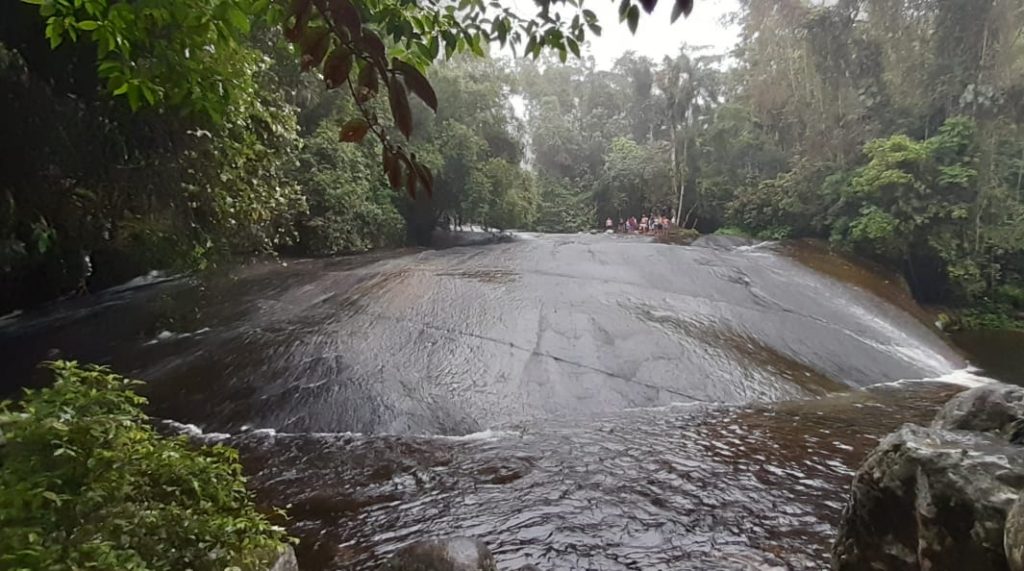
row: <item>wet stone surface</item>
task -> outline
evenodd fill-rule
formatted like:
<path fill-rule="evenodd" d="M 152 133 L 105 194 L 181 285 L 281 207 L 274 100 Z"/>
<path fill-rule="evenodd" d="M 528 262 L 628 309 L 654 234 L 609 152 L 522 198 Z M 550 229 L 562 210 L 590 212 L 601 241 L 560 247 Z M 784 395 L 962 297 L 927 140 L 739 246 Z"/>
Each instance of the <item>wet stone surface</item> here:
<path fill-rule="evenodd" d="M 288 510 L 288 529 L 302 540 L 295 550 L 303 570 L 375 569 L 404 547 L 428 538 L 466 536 L 484 540 L 502 570 L 536 564 L 540 569 L 823 569 L 856 466 L 881 437 L 904 422 L 927 422 L 956 388 L 920 380 L 963 376 L 964 359 L 932 328 L 905 308 L 898 286 L 812 253 L 823 274 L 787 256 L 778 245 L 717 237 L 691 247 L 655 244 L 630 236 L 524 236 L 513 242 L 440 251 L 408 251 L 334 260 L 301 260 L 253 265 L 200 281 L 179 279 L 119 290 L 0 320 L 0 352 L 7 367 L 3 391 L 31 382 L 34 363 L 55 356 L 107 363 L 146 382 L 154 416 L 198 425 L 207 441 L 237 445 L 261 504 Z"/>

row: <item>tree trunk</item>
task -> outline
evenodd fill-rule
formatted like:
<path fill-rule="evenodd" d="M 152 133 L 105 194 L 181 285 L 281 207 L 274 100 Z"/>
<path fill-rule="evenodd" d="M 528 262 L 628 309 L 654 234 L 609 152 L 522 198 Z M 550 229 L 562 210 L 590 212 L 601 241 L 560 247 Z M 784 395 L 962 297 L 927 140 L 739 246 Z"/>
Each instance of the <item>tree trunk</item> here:
<path fill-rule="evenodd" d="M 1017 198 L 1020 202 L 1021 197 L 1024 180 L 1024 148 L 1022 148 L 1021 161 L 1018 169 L 1017 192 Z"/>
<path fill-rule="evenodd" d="M 677 210 L 677 223 L 680 228 L 685 227 L 685 221 L 682 220 L 681 215 L 683 206 L 683 202 L 685 194 L 686 178 L 686 169 L 688 154 L 688 138 L 684 134 L 682 165 L 680 169 L 679 184 L 679 200 Z"/>
<path fill-rule="evenodd" d="M 670 113 L 670 139 L 672 148 L 671 157 L 671 177 L 672 191 L 679 187 L 678 151 L 677 138 L 677 126 L 676 128 L 674 113 Z M 681 202 L 677 209 L 676 222 L 678 225 L 681 221 Z"/>

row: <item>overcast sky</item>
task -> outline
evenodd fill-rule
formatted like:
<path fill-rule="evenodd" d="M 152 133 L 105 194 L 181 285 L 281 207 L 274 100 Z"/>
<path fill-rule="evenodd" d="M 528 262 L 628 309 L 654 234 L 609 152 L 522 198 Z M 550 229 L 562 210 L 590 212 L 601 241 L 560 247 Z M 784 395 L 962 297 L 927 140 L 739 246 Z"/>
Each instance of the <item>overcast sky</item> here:
<path fill-rule="evenodd" d="M 601 68 L 608 68 L 624 52 L 630 50 L 649 57 L 658 63 L 664 56 L 677 54 L 679 46 L 684 43 L 694 46 L 711 46 L 713 54 L 728 52 L 738 42 L 738 30 L 722 23 L 722 17 L 738 9 L 738 0 L 696 0 L 694 9 L 689 18 L 681 18 L 672 24 L 670 18 L 673 0 L 661 0 L 652 14 L 642 13 L 636 35 L 632 35 L 626 25 L 618 21 L 618 3 L 610 0 L 590 0 L 584 5 L 597 14 L 602 25 L 602 36 L 590 40 L 590 51 Z"/>
<path fill-rule="evenodd" d="M 593 55 L 599 67 L 608 69 L 622 53 L 632 50 L 657 62 L 667 55 L 675 55 L 683 42 L 693 46 L 711 46 L 711 53 L 725 53 L 735 45 L 738 39 L 738 29 L 723 23 L 721 18 L 738 9 L 738 0 L 696 0 L 694 10 L 689 18 L 681 18 L 673 24 L 669 23 L 674 0 L 661 0 L 652 14 L 642 13 L 636 35 L 631 34 L 626 24 L 618 21 L 618 0 L 587 0 L 583 5 L 597 14 L 602 28 L 602 34 L 599 38 L 588 34 L 589 47 L 584 52 Z M 512 4 L 521 15 L 532 15 L 536 9 L 531 0 L 513 0 Z M 574 12 L 564 11 L 571 17 Z"/>

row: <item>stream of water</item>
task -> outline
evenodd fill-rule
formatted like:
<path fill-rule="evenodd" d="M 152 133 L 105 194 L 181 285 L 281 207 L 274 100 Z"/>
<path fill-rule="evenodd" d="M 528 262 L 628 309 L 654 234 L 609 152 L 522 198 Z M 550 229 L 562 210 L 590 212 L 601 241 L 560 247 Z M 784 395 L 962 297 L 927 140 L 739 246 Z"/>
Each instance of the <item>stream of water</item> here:
<path fill-rule="evenodd" d="M 962 337 L 979 371 L 932 326 L 895 279 L 840 259 L 811 244 L 781 245 L 712 238 L 687 247 L 654 244 L 636 237 L 523 235 L 512 243 L 437 251 L 408 251 L 334 260 L 302 260 L 254 265 L 205 280 L 151 278 L 130 286 L 1 320 L 0 351 L 9 370 L 3 390 L 34 382 L 33 366 L 42 359 L 60 357 L 102 362 L 146 381 L 152 414 L 207 441 L 237 446 L 261 503 L 286 509 L 303 569 L 369 569 L 412 540 L 461 534 L 481 537 L 505 568 L 531 563 L 546 569 L 818 569 L 827 567 L 828 550 L 855 466 L 880 437 L 904 422 L 926 422 L 947 397 L 990 376 L 1020 382 L 1021 337 Z"/>

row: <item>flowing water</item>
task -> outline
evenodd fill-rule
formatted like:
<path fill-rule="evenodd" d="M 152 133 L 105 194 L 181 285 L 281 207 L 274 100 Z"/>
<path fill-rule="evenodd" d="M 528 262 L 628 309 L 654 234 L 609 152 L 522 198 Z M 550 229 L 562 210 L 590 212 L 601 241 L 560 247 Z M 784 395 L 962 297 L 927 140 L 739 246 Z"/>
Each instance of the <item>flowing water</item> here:
<path fill-rule="evenodd" d="M 549 569 L 817 569 L 827 567 L 828 549 L 855 466 L 878 439 L 903 422 L 925 422 L 960 385 L 986 381 L 931 326 L 895 281 L 829 255 L 813 245 L 754 244 L 712 237 L 689 247 L 659 245 L 633 237 L 522 235 L 518 241 L 490 246 L 256 265 L 202 282 L 159 279 L 6 319 L 0 325 L 0 349 L 9 371 L 4 389 L 32 381 L 35 362 L 57 356 L 104 362 L 147 381 L 152 413 L 206 440 L 237 445 L 261 503 L 287 509 L 303 569 L 368 569 L 414 539 L 462 534 L 483 538 L 505 568 L 530 563 Z M 1010 360 L 992 374 L 1016 374 Z"/>

